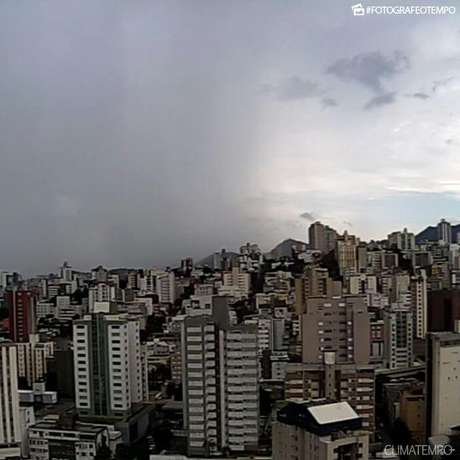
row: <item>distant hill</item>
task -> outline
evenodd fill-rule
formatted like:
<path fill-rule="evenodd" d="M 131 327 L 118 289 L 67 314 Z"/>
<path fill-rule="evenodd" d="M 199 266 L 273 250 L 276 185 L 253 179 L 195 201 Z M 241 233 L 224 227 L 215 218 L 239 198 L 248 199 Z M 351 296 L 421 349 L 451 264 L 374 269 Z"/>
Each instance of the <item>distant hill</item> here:
<path fill-rule="evenodd" d="M 424 241 L 437 241 L 437 226 L 429 226 L 423 230 L 415 236 L 416 243 L 418 244 Z M 460 224 L 451 226 L 452 234 L 452 240 L 453 242 L 457 241 L 457 234 L 460 233 Z"/>
<path fill-rule="evenodd" d="M 305 251 L 308 247 L 306 243 L 298 240 L 290 239 L 286 239 L 280 243 L 268 253 L 265 255 L 268 257 L 278 259 L 276 258 L 289 257 L 292 255 L 292 250 L 293 246 L 299 253 Z"/>

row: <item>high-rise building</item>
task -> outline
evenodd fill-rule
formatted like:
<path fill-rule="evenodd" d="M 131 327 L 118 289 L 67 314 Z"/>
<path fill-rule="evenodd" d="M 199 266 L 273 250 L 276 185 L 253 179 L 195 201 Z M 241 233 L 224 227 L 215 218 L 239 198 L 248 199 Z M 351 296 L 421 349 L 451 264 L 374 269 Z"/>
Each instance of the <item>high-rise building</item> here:
<path fill-rule="evenodd" d="M 29 341 L 17 343 L 18 377 L 23 378 L 30 387 L 35 383 L 41 382 L 46 379 L 48 359 L 54 356 L 54 341 L 40 341 L 38 334 L 33 334 L 29 336 Z"/>
<path fill-rule="evenodd" d="M 336 240 L 338 236 L 337 232 L 332 228 L 318 221 L 311 224 L 308 231 L 309 241 L 309 245 L 310 249 L 318 250 L 325 254 L 329 253 L 330 251 L 334 250 L 335 246 Z"/>
<path fill-rule="evenodd" d="M 350 235 L 345 231 L 343 235 L 337 238 L 335 248 L 335 253 L 339 268 L 340 275 L 348 275 L 357 273 L 358 271 L 357 248 L 359 243 L 359 239 L 355 235 Z"/>
<path fill-rule="evenodd" d="M 286 327 L 284 318 L 275 318 L 271 315 L 265 314 L 260 314 L 260 315 L 246 319 L 244 323 L 247 324 L 253 324 L 257 326 L 258 348 L 259 357 L 261 356 L 265 350 L 272 352 L 277 351 L 282 351 L 285 347 L 285 331 Z"/>
<path fill-rule="evenodd" d="M 362 430 L 362 420 L 347 402 L 324 401 L 308 402 L 288 402 L 286 406 L 279 410 L 273 428 L 273 458 L 277 460 L 339 460 L 343 459 L 356 460 L 360 459 L 364 460 L 368 459 L 369 443 L 369 432 Z"/>
<path fill-rule="evenodd" d="M 460 334 L 451 332 L 436 332 L 427 334 L 426 349 L 426 413 L 427 419 L 426 424 L 427 436 L 446 435 L 450 433 L 451 429 L 460 425 L 460 394 L 459 390 L 460 374 Z"/>
<path fill-rule="evenodd" d="M 438 242 L 442 244 L 450 244 L 452 241 L 452 231 L 451 224 L 444 219 L 441 219 L 437 226 L 437 234 Z"/>
<path fill-rule="evenodd" d="M 27 342 L 29 339 L 29 335 L 34 333 L 36 325 L 36 297 L 32 291 L 22 289 L 13 288 L 7 290 L 4 294 L 6 305 L 9 311 L 9 317 L 10 337 L 13 342 Z"/>
<path fill-rule="evenodd" d="M 70 265 L 66 260 L 60 268 L 60 279 L 63 281 L 67 282 L 71 282 L 73 279 L 73 273 L 71 265 Z"/>
<path fill-rule="evenodd" d="M 21 431 L 20 420 L 19 399 L 17 373 L 17 355 L 15 345 L 10 343 L 0 343 L 0 458 L 5 459 L 20 459 L 20 453 Z"/>
<path fill-rule="evenodd" d="M 130 319 L 125 315 L 97 314 L 87 315 L 81 320 L 74 321 L 73 332 L 76 405 L 81 416 L 123 417 L 130 414 L 133 404 L 140 402 L 144 399 L 143 390 L 144 389 L 140 339 L 140 326 L 138 321 Z"/>
<path fill-rule="evenodd" d="M 223 285 L 218 292 L 221 294 L 235 295 L 235 297 L 248 297 L 251 287 L 251 278 L 249 273 L 241 271 L 239 267 L 233 267 L 231 271 L 224 272 L 222 277 Z"/>
<path fill-rule="evenodd" d="M 369 274 L 360 273 L 355 275 L 350 275 L 345 278 L 345 284 L 346 292 L 353 295 L 372 294 L 377 292 L 377 278 L 375 275 Z"/>
<path fill-rule="evenodd" d="M 369 363 L 370 343 L 369 318 L 365 296 L 345 296 L 341 297 L 314 297 L 307 299 L 306 313 L 302 317 L 302 342 L 303 346 L 302 361 L 311 364 L 324 362 L 324 354 L 330 352 L 335 353 L 337 363 L 347 363 L 365 364 Z"/>
<path fill-rule="evenodd" d="M 95 281 L 99 283 L 100 282 L 105 283 L 107 282 L 109 278 L 109 271 L 102 266 L 100 264 L 99 266 L 91 270 L 91 276 Z"/>
<path fill-rule="evenodd" d="M 325 398 L 348 402 L 362 418 L 364 428 L 373 432 L 375 425 L 375 366 L 367 364 L 358 365 L 353 363 L 345 364 L 339 364 L 335 363 L 334 353 L 328 353 L 325 357 L 324 363 L 320 364 L 296 363 L 288 363 L 286 370 L 285 394 L 287 399 L 292 398 L 307 400 Z"/>
<path fill-rule="evenodd" d="M 115 300 L 116 296 L 116 289 L 114 285 L 110 283 L 103 282 L 99 282 L 94 286 L 88 289 L 88 301 L 89 311 L 93 312 L 97 303 L 107 303 Z"/>
<path fill-rule="evenodd" d="M 295 279 L 295 299 L 296 311 L 299 315 L 305 312 L 306 308 L 306 301 L 309 297 L 324 296 L 336 296 L 341 294 L 342 290 L 342 283 L 331 278 L 326 268 L 316 267 L 310 267 L 303 275 Z"/>
<path fill-rule="evenodd" d="M 428 323 L 428 305 L 427 282 L 427 276 L 424 269 L 418 269 L 415 274 L 411 279 L 410 287 L 411 291 L 411 297 L 412 309 L 414 317 L 415 337 L 419 339 L 424 339 L 427 331 Z"/>
<path fill-rule="evenodd" d="M 156 274 L 156 287 L 155 289 L 159 299 L 159 303 L 174 303 L 175 299 L 175 276 L 174 272 L 170 271 L 171 272 L 164 272 Z"/>
<path fill-rule="evenodd" d="M 405 307 L 394 305 L 384 311 L 384 327 L 385 331 L 384 352 L 384 362 L 385 366 L 392 369 L 412 367 L 414 358 L 413 339 L 413 315 L 410 307 Z"/>
<path fill-rule="evenodd" d="M 388 235 L 388 246 L 391 248 L 396 248 L 403 251 L 412 251 L 416 249 L 415 242 L 415 237 L 414 233 L 408 232 L 407 228 L 404 228 L 402 232 L 400 231 L 396 231 Z"/>
<path fill-rule="evenodd" d="M 286 382 L 285 387 L 286 397 L 306 399 L 325 398 L 349 402 L 363 419 L 363 425 L 372 431 L 375 421 L 375 390 L 374 386 L 375 366 L 369 364 L 370 356 L 370 332 L 366 296 L 341 296 L 308 298 L 306 302 L 306 312 L 302 317 L 302 363 L 289 363 L 286 368 Z"/>
<path fill-rule="evenodd" d="M 187 317 L 183 320 L 181 333 L 182 353 L 182 372 L 184 411 L 184 425 L 188 434 L 188 451 L 190 455 L 208 455 L 229 450 L 233 452 L 252 451 L 256 449 L 258 444 L 258 384 L 257 332 L 255 323 L 230 327 L 228 312 L 222 311 L 210 315 Z"/>

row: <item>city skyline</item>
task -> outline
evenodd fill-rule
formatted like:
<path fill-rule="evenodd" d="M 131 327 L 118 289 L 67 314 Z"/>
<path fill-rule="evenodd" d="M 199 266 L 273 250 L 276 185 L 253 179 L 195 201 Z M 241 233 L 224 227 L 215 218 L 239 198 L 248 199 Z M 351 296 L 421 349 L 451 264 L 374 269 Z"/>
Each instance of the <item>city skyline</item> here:
<path fill-rule="evenodd" d="M 54 273 L 59 264 L 59 270 L 66 266 L 68 270 L 73 270 L 85 273 L 100 267 L 106 267 L 110 270 L 123 269 L 134 269 L 143 265 L 109 265 L 99 262 L 91 266 L 87 265 L 79 266 L 73 266 L 69 260 L 62 259 L 57 261 L 49 271 L 41 271 L 30 273 L 26 271 L 16 270 L 10 267 L 0 267 L 0 272 L 9 273 L 17 273 L 27 276 L 46 276 Z M 392 236 L 395 238 L 405 232 L 415 238 L 419 237 L 423 240 L 422 235 L 431 230 L 434 232 L 432 236 L 439 232 L 438 227 L 444 223 L 449 226 L 448 232 L 452 232 L 450 243 L 456 243 L 454 235 L 454 228 L 456 224 L 441 217 L 436 225 L 429 225 L 415 233 L 407 227 L 403 226 L 391 230 L 388 234 L 377 239 L 363 240 L 359 234 L 353 235 L 363 242 L 381 242 Z M 218 248 L 206 255 L 201 255 L 195 258 L 188 254 L 184 254 L 172 263 L 163 265 L 153 262 L 144 266 L 144 267 L 173 269 L 179 266 L 182 261 L 189 258 L 199 264 L 201 264 L 212 256 L 223 251 L 235 254 L 246 244 L 254 244 L 259 247 L 258 242 L 245 242 L 241 241 L 236 247 L 226 247 Z M 312 249 L 311 230 L 314 224 L 324 225 L 332 230 L 334 234 L 342 234 L 340 231 L 328 226 L 327 222 L 322 222 L 318 220 L 311 220 L 311 224 L 304 228 L 304 238 L 298 239 L 287 237 L 270 248 L 260 248 L 266 257 L 278 248 L 284 246 L 286 242 L 293 241 L 304 244 L 308 248 Z M 343 233 L 351 234 L 354 232 L 345 228 Z M 425 240 L 430 241 L 430 237 Z M 61 266 L 62 260 L 64 265 Z M 333 244 L 335 246 L 335 238 Z"/>
<path fill-rule="evenodd" d="M 0 430 L 0 458 L 19 460 L 77 459 L 108 460 L 191 458 L 259 458 L 266 460 L 359 458 L 373 460 L 393 446 L 410 445 L 416 441 L 422 446 L 438 445 L 440 435 L 452 445 L 458 437 L 458 372 L 460 335 L 460 228 L 443 219 L 416 235 L 406 228 L 395 229 L 382 240 L 366 242 L 356 235 L 316 221 L 308 227 L 308 244 L 289 239 L 268 255 L 255 243 L 242 244 L 237 252 L 217 252 L 201 263 L 185 257 L 177 268 L 108 268 L 99 265 L 84 273 L 65 262 L 56 271 L 38 279 L 0 270 L 0 384 L 7 412 Z"/>
<path fill-rule="evenodd" d="M 144 265 L 152 260 L 161 265 L 170 264 L 184 253 L 198 257 L 220 247 L 236 247 L 240 241 L 255 240 L 268 248 L 286 236 L 301 239 L 309 216 L 368 239 L 383 236 L 402 222 L 413 231 L 435 221 L 440 214 L 453 221 L 458 218 L 459 168 L 456 158 L 458 120 L 455 114 L 459 91 L 460 45 L 457 16 L 395 16 L 353 17 L 349 2 L 259 2 L 244 3 L 176 2 L 106 2 L 27 2 L 3 1 L 0 6 L 0 58 L 8 64 L 0 76 L 0 93 L 5 111 L 0 125 L 2 237 L 0 244 L 1 265 L 33 274 L 65 257 L 77 265 Z"/>

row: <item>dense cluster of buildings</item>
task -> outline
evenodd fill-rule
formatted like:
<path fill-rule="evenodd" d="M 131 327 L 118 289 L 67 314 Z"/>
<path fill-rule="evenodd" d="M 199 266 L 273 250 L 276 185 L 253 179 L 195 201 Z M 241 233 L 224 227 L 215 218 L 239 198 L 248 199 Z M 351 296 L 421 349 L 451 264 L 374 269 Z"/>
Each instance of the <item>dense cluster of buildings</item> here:
<path fill-rule="evenodd" d="M 237 252 L 219 251 L 198 264 L 188 257 L 176 268 L 109 269 L 99 266 L 88 272 L 78 271 L 65 262 L 56 274 L 25 279 L 18 274 L 0 271 L 0 459 L 62 460 L 206 458 L 253 458 L 301 460 L 367 459 L 383 449 L 382 439 L 392 440 L 394 426 L 405 426 L 406 443 L 418 442 L 433 445 L 456 440 L 460 425 L 460 228 L 444 220 L 416 235 L 406 230 L 392 232 L 385 240 L 366 242 L 316 221 L 308 229 L 307 242 L 287 240 L 265 255 L 256 244 L 247 243 Z"/>

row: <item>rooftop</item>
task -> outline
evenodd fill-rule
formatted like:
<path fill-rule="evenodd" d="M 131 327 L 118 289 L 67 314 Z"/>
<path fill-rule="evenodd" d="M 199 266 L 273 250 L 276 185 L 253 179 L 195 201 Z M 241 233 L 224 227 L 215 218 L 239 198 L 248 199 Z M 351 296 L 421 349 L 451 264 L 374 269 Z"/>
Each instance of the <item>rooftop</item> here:
<path fill-rule="evenodd" d="M 360 418 L 359 417 L 352 407 L 346 402 L 338 402 L 334 403 L 326 404 L 316 406 L 308 407 L 308 410 L 319 424 L 324 424 L 343 421 Z"/>
<path fill-rule="evenodd" d="M 277 418 L 278 422 L 298 427 L 315 434 L 319 436 L 327 436 L 336 433 L 362 429 L 362 420 L 353 409 L 348 402 L 340 402 L 323 400 L 317 401 L 290 401 L 281 409 L 278 412 Z"/>

